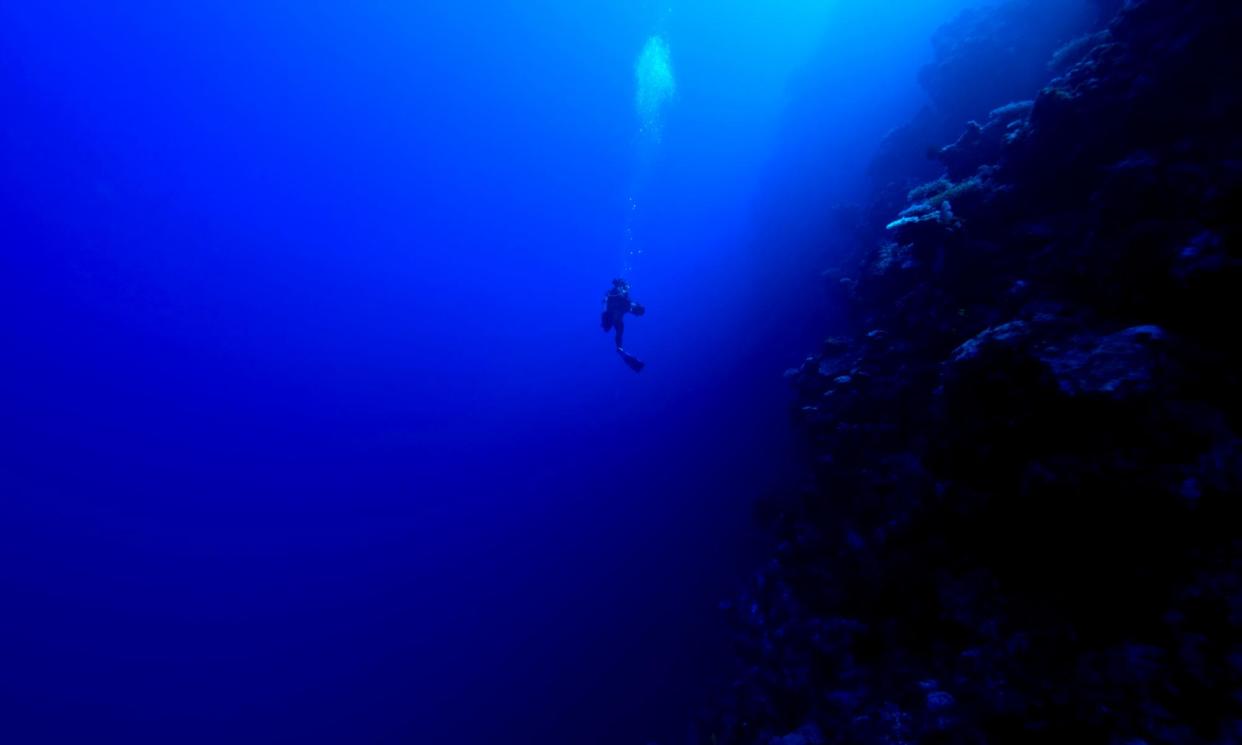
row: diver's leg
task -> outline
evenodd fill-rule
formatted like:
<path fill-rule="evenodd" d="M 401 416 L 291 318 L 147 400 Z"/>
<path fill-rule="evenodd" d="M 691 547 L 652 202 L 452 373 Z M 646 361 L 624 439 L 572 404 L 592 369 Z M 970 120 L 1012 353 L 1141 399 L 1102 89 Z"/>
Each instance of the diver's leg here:
<path fill-rule="evenodd" d="M 622 348 L 623 344 L 624 323 L 621 317 L 614 320 L 615 332 L 615 344 L 618 349 Z"/>

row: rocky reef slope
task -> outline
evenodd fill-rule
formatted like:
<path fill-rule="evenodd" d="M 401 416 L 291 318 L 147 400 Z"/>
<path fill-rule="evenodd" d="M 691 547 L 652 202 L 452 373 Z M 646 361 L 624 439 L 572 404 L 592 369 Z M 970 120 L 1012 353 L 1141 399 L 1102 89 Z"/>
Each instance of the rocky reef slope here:
<path fill-rule="evenodd" d="M 882 162 L 887 178 L 861 213 L 856 250 L 829 277 L 849 313 L 849 328 L 788 374 L 796 392 L 795 418 L 814 464 L 814 485 L 768 509 L 782 538 L 776 553 L 734 608 L 741 668 L 734 687 L 700 729 L 704 743 L 1221 743 L 1242 741 L 1242 411 L 1237 295 L 1242 289 L 1242 87 L 1242 4 L 1196 0 L 1129 0 L 1106 25 L 1090 29 L 1060 49 L 1035 99 L 997 105 L 933 154 L 942 174 L 891 204 L 896 160 Z M 967 50 L 952 65 L 988 64 Z"/>

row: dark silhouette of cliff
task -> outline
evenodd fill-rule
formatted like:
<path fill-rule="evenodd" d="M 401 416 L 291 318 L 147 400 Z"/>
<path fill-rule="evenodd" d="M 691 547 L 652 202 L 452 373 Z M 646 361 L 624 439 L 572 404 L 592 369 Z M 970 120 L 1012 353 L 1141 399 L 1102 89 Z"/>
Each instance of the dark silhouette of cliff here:
<path fill-rule="evenodd" d="M 954 22 L 937 39 L 937 62 L 921 74 L 938 112 L 962 116 L 954 133 L 916 157 L 891 142 L 872 171 L 878 185 L 854 214 L 854 244 L 831 273 L 829 287 L 847 313 L 840 330 L 788 375 L 796 395 L 792 418 L 802 434 L 814 479 L 801 492 L 765 502 L 763 514 L 780 536 L 775 554 L 729 611 L 737 627 L 738 677 L 700 729 L 704 743 L 1228 743 L 1242 740 L 1242 372 L 1234 320 L 1242 271 L 1242 91 L 1235 80 L 1242 63 L 1242 5 L 1204 0 L 1132 0 L 1100 4 L 1112 21 L 1064 30 L 1075 38 L 1013 53 L 1045 56 L 1042 86 L 1022 77 L 977 77 L 1006 53 L 990 43 L 1038 21 L 1037 4 L 1017 1 Z M 1032 87 L 1030 100 L 1008 101 L 1014 82 Z"/>

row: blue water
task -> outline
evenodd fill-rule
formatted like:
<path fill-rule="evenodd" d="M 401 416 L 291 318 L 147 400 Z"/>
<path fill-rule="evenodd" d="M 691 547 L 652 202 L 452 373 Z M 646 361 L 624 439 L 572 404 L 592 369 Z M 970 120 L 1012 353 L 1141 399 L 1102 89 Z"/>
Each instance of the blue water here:
<path fill-rule="evenodd" d="M 764 241 L 765 197 L 806 159 L 838 195 L 849 195 L 880 137 L 922 103 L 914 78 L 932 29 L 965 2 L 789 2 L 285 3 L 46 2 L 0 4 L 0 380 L 5 383 L 0 491 L 0 742 L 173 742 L 632 743 L 684 741 L 695 707 L 728 669 L 727 630 L 715 606 L 743 583 L 765 540 L 750 523 L 752 499 L 797 477 L 781 372 L 813 347 L 824 321 L 813 249 Z M 639 376 L 622 365 L 598 326 L 601 294 L 623 272 L 649 313 L 628 323 L 626 346 L 649 364 Z M 658 136 L 637 112 L 635 64 L 653 37 L 664 44 L 675 91 L 657 97 Z M 823 87 L 813 120 L 791 118 L 791 91 Z"/>

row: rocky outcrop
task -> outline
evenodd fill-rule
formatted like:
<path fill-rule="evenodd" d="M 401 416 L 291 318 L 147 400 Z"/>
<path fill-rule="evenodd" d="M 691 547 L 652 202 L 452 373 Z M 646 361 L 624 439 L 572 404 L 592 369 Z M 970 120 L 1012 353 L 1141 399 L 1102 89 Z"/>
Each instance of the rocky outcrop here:
<path fill-rule="evenodd" d="M 934 60 L 920 71 L 919 80 L 938 110 L 973 118 L 985 115 L 996 103 L 1038 88 L 1047 80 L 1046 65 L 1055 49 L 1093 26 L 1098 16 L 1096 10 L 1081 0 L 1015 0 L 999 6 L 986 6 L 966 11 L 933 35 Z"/>
<path fill-rule="evenodd" d="M 919 72 L 919 80 L 930 102 L 913 120 L 893 130 L 885 139 L 869 170 L 874 189 L 890 199 L 901 198 L 912 185 L 935 175 L 936 164 L 928 158 L 930 148 L 956 135 L 964 122 L 984 119 L 999 103 L 1032 97 L 1047 80 L 1050 61 L 1055 55 L 1063 60 L 1082 52 L 1111 10 L 1083 0 L 1010 0 L 1004 3 L 984 6 L 964 12 L 937 32 L 933 39 L 934 59 Z"/>
<path fill-rule="evenodd" d="M 780 546 L 742 599 L 732 606 L 743 665 L 734 688 L 703 726 L 703 740 L 718 743 L 1220 743 L 1242 741 L 1242 395 L 1242 351 L 1231 325 L 1242 280 L 1242 93 L 1233 77 L 1242 66 L 1242 6 L 1195 0 L 1132 0 L 1037 94 L 1034 100 L 996 107 L 933 154 L 944 172 L 891 209 L 863 252 L 837 269 L 830 287 L 848 304 L 850 333 L 834 337 L 787 375 L 796 393 L 794 420 L 804 434 L 815 480 L 776 508 Z M 883 196 L 867 210 L 883 214 Z M 948 61 L 932 77 L 949 75 Z"/>

